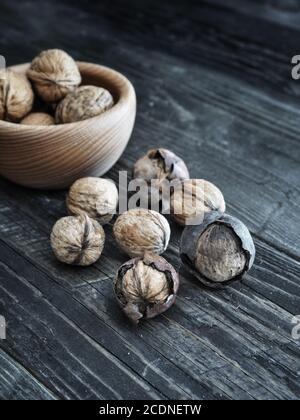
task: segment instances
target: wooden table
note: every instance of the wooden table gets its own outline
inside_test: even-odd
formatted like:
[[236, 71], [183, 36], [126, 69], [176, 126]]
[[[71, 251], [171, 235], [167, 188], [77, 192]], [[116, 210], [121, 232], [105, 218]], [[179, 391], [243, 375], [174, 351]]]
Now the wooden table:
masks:
[[[136, 328], [132, 327], [119, 310], [112, 292], [112, 283], [117, 267], [127, 259], [117, 248], [111, 234], [112, 226], [106, 227], [107, 239], [104, 255], [96, 265], [83, 269], [64, 266], [55, 260], [49, 245], [49, 234], [55, 221], [66, 214], [65, 192], [32, 191], [12, 184], [2, 178], [0, 183], [0, 313], [7, 321], [7, 339], [0, 341], [0, 398], [16, 399], [296, 399], [300, 397], [300, 341], [293, 334], [293, 316], [300, 314], [300, 187], [300, 82], [291, 78], [291, 56], [300, 53], [300, 2], [215, 0], [186, 2], [172, 1], [121, 1], [81, 2], [72, 1], [14, 2], [6, 0], [1, 2], [0, 25], [0, 53], [6, 57], [8, 65], [28, 61], [43, 49], [57, 47], [65, 49], [76, 58], [112, 66], [127, 75], [135, 86], [138, 98], [138, 112], [135, 130], [127, 150], [108, 176], [117, 181], [119, 170], [131, 170], [133, 163], [151, 147], [160, 146], [170, 148], [186, 160], [193, 177], [208, 179], [220, 187], [225, 195], [228, 212], [247, 223], [254, 237], [258, 253], [254, 267], [244, 280], [219, 291], [207, 291], [189, 277], [182, 276], [180, 293], [176, 305], [165, 314]], [[165, 257], [179, 269], [178, 246], [182, 229], [172, 224], [172, 240]]]

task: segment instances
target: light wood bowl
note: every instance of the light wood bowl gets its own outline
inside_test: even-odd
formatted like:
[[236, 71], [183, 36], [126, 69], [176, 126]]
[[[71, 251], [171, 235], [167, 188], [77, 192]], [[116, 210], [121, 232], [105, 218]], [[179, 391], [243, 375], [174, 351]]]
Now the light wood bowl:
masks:
[[[80, 62], [78, 63], [83, 79], [83, 84], [100, 86], [110, 90], [116, 102], [113, 108], [98, 116], [90, 119], [74, 123], [49, 126], [30, 126], [0, 121], [0, 174], [10, 180], [21, 185], [34, 188], [51, 189], [58, 189], [70, 186], [76, 179], [86, 176], [100, 176], [106, 173], [118, 160], [126, 147], [133, 129], [136, 113], [136, 96], [132, 84], [121, 74], [109, 68], [94, 64]], [[28, 64], [10, 67], [17, 72], [26, 72]]]

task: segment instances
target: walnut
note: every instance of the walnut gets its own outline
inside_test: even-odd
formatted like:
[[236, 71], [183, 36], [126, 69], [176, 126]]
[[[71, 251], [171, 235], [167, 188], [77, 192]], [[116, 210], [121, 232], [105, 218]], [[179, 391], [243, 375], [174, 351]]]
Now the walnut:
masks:
[[84, 214], [80, 216], [71, 216], [62, 218], [55, 223], [51, 235], [51, 246], [58, 260], [65, 263], [73, 265], [88, 266], [96, 262], [99, 258], [103, 250], [105, 239], [105, 234], [101, 225], [96, 221]]
[[170, 227], [168, 222], [165, 217], [155, 211], [143, 209], [132, 209], [119, 216], [114, 225], [113, 230], [115, 238], [121, 249], [131, 257], [141, 257], [147, 252], [152, 252], [158, 254], [162, 254], [166, 249], [168, 245], [170, 237]]
[[250, 233], [246, 226], [239, 220], [231, 216], [217, 212], [206, 213], [202, 224], [195, 226], [189, 226], [185, 228], [182, 236], [180, 250], [182, 260], [189, 271], [206, 286], [215, 287], [226, 282], [241, 278], [244, 273], [250, 269], [253, 264], [255, 256], [255, 247]]
[[[135, 163], [133, 173], [134, 178], [145, 180], [151, 188], [156, 188], [160, 190], [160, 198], [162, 198], [161, 190], [162, 184], [166, 181], [182, 180], [189, 179], [189, 172], [183, 160], [169, 150], [161, 148], [149, 150], [147, 154], [141, 158]], [[151, 194], [151, 190], [149, 187], [149, 194]]]
[[38, 125], [43, 126], [54, 125], [55, 121], [53, 117], [49, 114], [42, 112], [33, 112], [28, 115], [24, 118], [22, 119], [20, 123], [26, 125]]
[[78, 215], [84, 213], [95, 219], [103, 225], [109, 223], [115, 214], [118, 203], [118, 191], [113, 181], [101, 178], [91, 177], [87, 177], [78, 180], [71, 186], [67, 198], [67, 207], [70, 213], [71, 214]]
[[112, 95], [104, 88], [93, 86], [81, 86], [74, 91], [68, 94], [58, 105], [56, 109], [56, 123], [70, 123], [87, 119], [97, 116], [110, 109], [115, 104]]
[[8, 69], [0, 70], [0, 119], [15, 122], [19, 121], [32, 110], [34, 95], [31, 85], [26, 76]]
[[205, 180], [199, 179], [183, 180], [174, 190], [171, 196], [171, 212], [172, 216], [176, 222], [182, 225], [195, 224], [201, 223], [205, 214], [212, 211], [225, 212], [226, 207], [223, 195], [219, 189], [213, 184]]
[[136, 258], [127, 262], [120, 267], [117, 274], [114, 288], [117, 299], [124, 312], [134, 323], [138, 323], [142, 319], [152, 318], [162, 313], [171, 307], [175, 300], [179, 285], [179, 276], [173, 267], [163, 258], [155, 254], [147, 253], [141, 258]]
[[81, 76], [77, 65], [70, 55], [63, 51], [58, 49], [50, 49], [42, 52], [33, 60], [27, 73], [35, 88], [40, 97], [46, 102], [57, 102], [66, 96], [66, 94], [74, 90], [81, 82]]

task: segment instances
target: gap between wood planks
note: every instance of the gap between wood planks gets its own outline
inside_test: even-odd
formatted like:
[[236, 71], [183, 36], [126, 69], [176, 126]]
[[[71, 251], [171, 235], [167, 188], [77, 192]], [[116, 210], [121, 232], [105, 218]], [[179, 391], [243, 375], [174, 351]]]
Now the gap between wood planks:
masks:
[[41, 399], [54, 400], [59, 399], [59, 395], [51, 390], [42, 382], [36, 378], [33, 372], [27, 369], [18, 361], [2, 349], [0, 349], [0, 357], [1, 361], [0, 368], [1, 386], [4, 381], [7, 385], [6, 390], [2, 388], [0, 391], [2, 399], [12, 399], [16, 398], [21, 399], [34, 399], [32, 400]]

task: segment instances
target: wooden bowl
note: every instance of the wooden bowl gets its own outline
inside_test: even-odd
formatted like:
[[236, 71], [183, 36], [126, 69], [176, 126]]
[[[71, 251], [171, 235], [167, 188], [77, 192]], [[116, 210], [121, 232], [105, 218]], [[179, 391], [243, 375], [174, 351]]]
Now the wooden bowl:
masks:
[[[10, 180], [21, 185], [34, 188], [57, 189], [68, 187], [77, 179], [86, 176], [100, 176], [106, 173], [118, 160], [126, 147], [133, 129], [136, 113], [136, 98], [133, 86], [123, 75], [109, 68], [94, 64], [79, 62], [79, 68], [81, 72], [84, 84], [100, 86], [109, 90], [113, 96], [116, 103], [111, 109], [96, 117], [83, 121], [67, 124], [48, 126], [31, 126], [0, 121], [0, 174]], [[28, 64], [10, 67], [17, 72], [26, 72]]]

